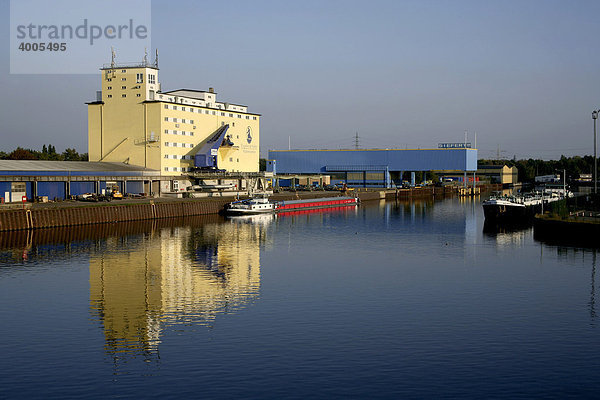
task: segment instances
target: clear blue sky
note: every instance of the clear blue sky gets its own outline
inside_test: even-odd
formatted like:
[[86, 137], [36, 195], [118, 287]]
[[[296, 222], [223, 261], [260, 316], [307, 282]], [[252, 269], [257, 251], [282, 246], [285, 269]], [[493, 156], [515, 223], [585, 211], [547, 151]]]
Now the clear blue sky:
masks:
[[[498, 147], [504, 157], [551, 159], [566, 155], [593, 154], [592, 110], [600, 107], [600, 1], [304, 1], [300, 2], [258, 1], [208, 2], [202, 1], [152, 1], [152, 47], [160, 52], [160, 80], [164, 89], [215, 87], [220, 100], [248, 105], [251, 112], [261, 113], [261, 155], [272, 149], [287, 149], [289, 136], [293, 148], [352, 148], [356, 131], [362, 148], [435, 148], [438, 142], [461, 142], [467, 129], [471, 142], [476, 131], [480, 158], [496, 157]], [[5, 19], [0, 50], [0, 84], [3, 89], [0, 111], [1, 133], [0, 150], [8, 151], [18, 146], [40, 149], [44, 143], [54, 144], [58, 150], [74, 146], [79, 152], [87, 152], [87, 110], [84, 102], [93, 100], [100, 85], [99, 75], [9, 75], [9, 1], [1, 1], [0, 10]]]

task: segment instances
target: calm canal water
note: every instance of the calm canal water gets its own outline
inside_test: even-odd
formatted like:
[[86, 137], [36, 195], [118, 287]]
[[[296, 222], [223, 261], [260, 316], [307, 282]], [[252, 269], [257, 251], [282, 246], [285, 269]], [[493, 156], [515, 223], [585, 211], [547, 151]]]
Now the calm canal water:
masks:
[[365, 203], [357, 208], [234, 220], [214, 216], [128, 224], [0, 234], [0, 398], [328, 398], [540, 398], [597, 397], [600, 389], [600, 326], [596, 310], [596, 251], [536, 242], [531, 228], [505, 232], [484, 232], [481, 201], [454, 198], [441, 201]]

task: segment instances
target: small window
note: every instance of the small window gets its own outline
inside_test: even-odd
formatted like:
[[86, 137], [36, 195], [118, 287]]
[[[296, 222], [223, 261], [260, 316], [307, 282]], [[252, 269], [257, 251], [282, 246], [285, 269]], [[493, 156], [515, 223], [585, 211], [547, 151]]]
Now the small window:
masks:
[[177, 118], [173, 118], [173, 121], [171, 121], [177, 123], [178, 121], [178, 119]]
[[108, 78], [107, 81], [110, 82], [113, 80], [110, 78]]
[[122, 81], [126, 81], [126, 78], [121, 78]]
[[137, 73], [136, 76], [136, 83], [143, 83], [143, 75], [145, 74], [141, 73]]
[[164, 117], [164, 120], [168, 122], [169, 121], [169, 117]]
[[189, 148], [193, 148], [194, 146], [191, 142], [189, 145]]
[[167, 155], [166, 153], [164, 156], [165, 159], [168, 159], [169, 157], [168, 153]]
[[186, 108], [184, 107], [182, 107], [182, 111], [186, 111]]
[[112, 98], [112, 95], [110, 94], [107, 95], [108, 98]]
[[178, 134], [178, 131], [177, 130], [173, 130], [173, 134], [176, 135]]
[[233, 117], [233, 113], [232, 115], [230, 112], [229, 117]]
[[194, 120], [190, 120], [189, 124], [190, 122], [190, 124], [194, 124]]
[[169, 142], [165, 142], [164, 144], [167, 148], [169, 146]]
[[238, 119], [239, 118], [243, 117], [241, 115], [237, 115]]
[[138, 93], [137, 95], [136, 93], [136, 97], [141, 97], [141, 94]]
[[223, 112], [221, 112], [221, 116], [225, 116], [225, 113]]
[[233, 160], [232, 156], [231, 158], [230, 156], [229, 161], [232, 162]]
[[184, 119], [181, 120], [182, 123], [186, 123], [186, 120]]
[[122, 94], [122, 98], [125, 98], [126, 96], [126, 94]]
[[126, 70], [121, 70], [122, 73], [126, 73]]
[[112, 88], [112, 86], [108, 86], [107, 89], [107, 90], [111, 90]]
[[249, 119], [249, 116], [246, 116], [246, 119]]
[[168, 134], [169, 132], [168, 128], [167, 130], [166, 128], [164, 131], [165, 134]]
[[238, 157], [236, 162], [240, 163], [239, 162], [239, 159]]
[[164, 109], [168, 109], [168, 105], [164, 105]]
[[169, 167], [164, 167], [164, 171], [169, 171]]
[[253, 119], [254, 120], [258, 119], [254, 116]]
[[190, 132], [190, 136], [194, 136], [194, 132]]
[[173, 106], [173, 110], [178, 110], [178, 107], [177, 106]]
[[177, 127], [180, 127], [180, 125], [178, 124], [174, 125]]

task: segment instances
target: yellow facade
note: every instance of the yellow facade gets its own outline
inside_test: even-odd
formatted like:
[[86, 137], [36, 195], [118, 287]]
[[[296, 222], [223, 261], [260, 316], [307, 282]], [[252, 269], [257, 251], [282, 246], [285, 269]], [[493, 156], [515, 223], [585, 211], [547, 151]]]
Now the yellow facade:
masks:
[[191, 170], [194, 165], [194, 156], [212, 134], [223, 125], [229, 125], [227, 134], [234, 145], [218, 148], [218, 168], [232, 172], [259, 172], [259, 131], [260, 115], [247, 112], [246, 106], [217, 102], [214, 91], [179, 90], [161, 93], [158, 77], [158, 68], [145, 62], [134, 66], [113, 65], [101, 69], [102, 90], [95, 102], [88, 103], [88, 152], [90, 161], [122, 162], [161, 171], [162, 175], [180, 175]]

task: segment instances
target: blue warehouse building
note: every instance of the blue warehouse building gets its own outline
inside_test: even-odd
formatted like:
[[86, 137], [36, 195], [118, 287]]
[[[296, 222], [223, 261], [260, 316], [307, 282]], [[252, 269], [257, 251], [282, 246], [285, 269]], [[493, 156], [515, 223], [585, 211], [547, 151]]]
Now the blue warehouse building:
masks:
[[141, 193], [160, 192], [160, 172], [140, 167], [120, 163], [64, 161], [14, 160], [0, 160], [0, 201], [9, 202], [15, 202], [20, 201], [25, 197], [30, 201], [37, 197], [47, 196], [51, 200], [62, 200], [67, 198], [71, 195], [78, 195], [86, 193], [101, 193], [107, 189], [116, 189], [123, 193]]
[[379, 187], [388, 187], [401, 184], [404, 172], [411, 172], [414, 185], [414, 172], [439, 171], [454, 170], [452, 171], [477, 172], [477, 150], [469, 148], [440, 148], [436, 149], [410, 150], [390, 149], [352, 150], [270, 150], [267, 163], [267, 170], [277, 175], [288, 174], [328, 174], [338, 177], [350, 186]]

